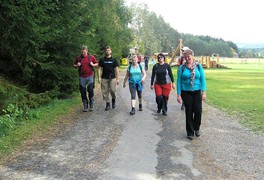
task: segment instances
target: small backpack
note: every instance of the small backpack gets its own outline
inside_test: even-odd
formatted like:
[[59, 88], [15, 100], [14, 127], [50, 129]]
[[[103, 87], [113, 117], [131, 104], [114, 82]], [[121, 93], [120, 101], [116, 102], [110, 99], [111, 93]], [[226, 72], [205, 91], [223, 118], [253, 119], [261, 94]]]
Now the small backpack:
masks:
[[[142, 66], [139, 64], [138, 64], [140, 68], [142, 74]], [[133, 65], [129, 65], [129, 68], [128, 69], [130, 73], [131, 66]]]

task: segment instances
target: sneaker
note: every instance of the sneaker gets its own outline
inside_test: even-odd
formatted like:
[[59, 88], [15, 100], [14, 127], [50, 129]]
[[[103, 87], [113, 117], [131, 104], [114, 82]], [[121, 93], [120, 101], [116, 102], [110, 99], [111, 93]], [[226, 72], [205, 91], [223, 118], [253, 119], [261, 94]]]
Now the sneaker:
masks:
[[161, 109], [159, 109], [158, 108], [157, 113], [160, 113], [161, 111]]
[[195, 134], [198, 138], [200, 135], [200, 134], [199, 130], [197, 131], [195, 131]]
[[165, 111], [163, 111], [163, 115], [166, 116], [167, 116], [167, 112]]
[[84, 108], [83, 111], [84, 112], [88, 112], [88, 108]]
[[130, 115], [134, 115], [135, 113], [135, 108], [132, 108], [131, 112], [130, 110]]

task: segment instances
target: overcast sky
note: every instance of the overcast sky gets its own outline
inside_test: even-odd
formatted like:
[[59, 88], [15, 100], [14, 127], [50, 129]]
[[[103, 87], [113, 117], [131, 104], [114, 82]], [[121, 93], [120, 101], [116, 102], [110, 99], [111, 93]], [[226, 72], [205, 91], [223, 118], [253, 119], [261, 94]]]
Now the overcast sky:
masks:
[[221, 38], [227, 41], [232, 41], [235, 43], [264, 43], [264, 0], [240, 0], [242, 1], [234, 0], [181, 0], [183, 1], [175, 0], [125, 0], [129, 5], [132, 1], [138, 3], [136, 4], [145, 3], [149, 6], [149, 11], [152, 11], [159, 15], [163, 16], [164, 20], [180, 33], [189, 33], [195, 35], [208, 35], [217, 38]]

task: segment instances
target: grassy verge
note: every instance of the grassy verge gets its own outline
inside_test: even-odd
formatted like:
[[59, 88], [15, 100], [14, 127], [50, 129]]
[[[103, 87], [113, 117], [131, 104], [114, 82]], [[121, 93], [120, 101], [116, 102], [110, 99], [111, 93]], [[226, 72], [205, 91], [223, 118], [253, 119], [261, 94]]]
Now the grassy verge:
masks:
[[24, 122], [18, 126], [6, 136], [0, 138], [0, 159], [22, 145], [22, 143], [29, 139], [40, 137], [41, 135], [45, 135], [45, 133], [49, 133], [50, 130], [51, 132], [53, 127], [59, 123], [59, 119], [74, 111], [77, 108], [75, 107], [80, 105], [80, 97], [76, 94], [73, 99], [61, 100], [54, 100], [53, 102], [46, 106], [32, 110], [29, 112], [33, 118]]
[[[264, 106], [263, 102], [264, 96], [263, 91], [264, 93], [264, 64], [224, 64], [231, 69], [205, 69], [207, 84], [207, 102], [225, 111], [231, 115], [235, 115], [239, 118], [241, 123], [255, 131], [264, 132]], [[174, 74], [176, 74], [176, 68], [174, 68]]]

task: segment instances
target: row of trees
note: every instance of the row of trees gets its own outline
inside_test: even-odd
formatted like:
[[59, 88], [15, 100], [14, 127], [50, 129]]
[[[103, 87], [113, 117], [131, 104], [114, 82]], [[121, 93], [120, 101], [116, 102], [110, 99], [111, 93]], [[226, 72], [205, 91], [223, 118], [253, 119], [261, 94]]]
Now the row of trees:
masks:
[[234, 53], [239, 51], [237, 45], [232, 42], [221, 39], [208, 36], [196, 36], [189, 34], [180, 33], [176, 30], [172, 28], [169, 24], [165, 22], [161, 16], [158, 16], [154, 13], [149, 11], [146, 5], [140, 7], [134, 4], [130, 8], [133, 13], [133, 19], [131, 27], [135, 36], [134, 43], [139, 45], [143, 53], [158, 52], [170, 52], [176, 48], [178, 44], [178, 40], [181, 38], [183, 41], [184, 45], [189, 47], [194, 50], [196, 55], [205, 55], [209, 56], [215, 53], [225, 57], [233, 57]]
[[217, 39], [207, 36], [196, 36], [188, 34], [183, 34], [172, 28], [161, 16], [157, 16], [154, 12], [150, 12], [146, 5], [141, 7], [134, 5], [130, 7], [126, 7], [123, 0], [62, 0], [48, 0], [44, 1], [36, 0], [17, 0], [15, 1], [3, 0], [0, 3], [1, 16], [0, 14], [0, 33], [1, 37], [0, 48], [0, 74], [10, 78], [11, 77], [25, 87], [30, 93], [42, 93], [48, 92], [55, 97], [64, 98], [72, 94], [76, 89], [77, 71], [72, 68], [73, 59], [78, 55], [81, 45], [86, 44], [89, 48], [89, 52], [93, 54], [99, 59], [103, 56], [103, 49], [106, 45], [110, 45], [113, 50], [113, 56], [119, 59], [128, 55], [130, 47], [139, 46], [141, 54], [157, 52], [170, 52], [177, 47], [179, 38], [183, 39], [184, 45], [188, 46], [193, 49], [196, 55], [210, 55], [214, 53], [218, 53], [222, 56], [233, 56], [234, 51], [238, 51], [236, 45], [231, 42], [227, 42], [222, 39]]
[[244, 58], [264, 58], [264, 48], [252, 48], [248, 49], [242, 48], [243, 49], [239, 49], [239, 53], [238, 51], [239, 57]]

